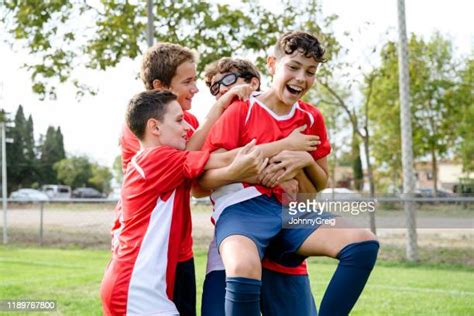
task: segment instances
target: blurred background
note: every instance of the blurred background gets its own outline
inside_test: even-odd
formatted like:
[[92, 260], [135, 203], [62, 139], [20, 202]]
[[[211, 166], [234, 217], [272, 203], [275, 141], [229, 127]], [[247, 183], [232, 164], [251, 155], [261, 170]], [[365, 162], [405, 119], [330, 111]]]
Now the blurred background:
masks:
[[[292, 1], [154, 1], [64, 1], [2, 1], [0, 5], [0, 108], [4, 177], [2, 234], [5, 245], [0, 251], [1, 262], [15, 262], [16, 250], [26, 250], [25, 257], [58, 256], [57, 249], [82, 249], [82, 253], [99, 259], [80, 263], [91, 268], [90, 285], [79, 292], [87, 301], [70, 302], [58, 296], [68, 306], [59, 313], [96, 313], [99, 307], [95, 293], [108, 257], [113, 210], [119, 197], [122, 178], [118, 140], [128, 99], [144, 88], [138, 77], [141, 56], [151, 42], [163, 41], [179, 43], [199, 52], [199, 75], [208, 63], [225, 56], [246, 58], [256, 63], [263, 76], [263, 90], [271, 81], [265, 68], [265, 58], [279, 35], [288, 30], [304, 30], [317, 34], [326, 48], [328, 61], [319, 67], [316, 83], [304, 99], [322, 110], [331, 142], [329, 194], [335, 199], [351, 197], [377, 199], [376, 213], [361, 215], [362, 224], [376, 232], [382, 242], [381, 265], [407, 271], [388, 270], [372, 290], [384, 292], [376, 309], [366, 299], [356, 314], [421, 314], [436, 311], [442, 314], [474, 314], [472, 305], [474, 260], [474, 128], [474, 36], [472, 25], [473, 2], [467, 1], [406, 1], [403, 17], [406, 21], [406, 48], [408, 52], [409, 104], [412, 159], [407, 166], [413, 178], [413, 191], [405, 198], [401, 134], [408, 126], [401, 122], [399, 63], [400, 36], [398, 27], [401, 17], [395, 0], [372, 1], [316, 0]], [[195, 247], [200, 264], [205, 265], [205, 251], [213, 233], [210, 217], [211, 207], [207, 199], [192, 200]], [[214, 102], [201, 77], [198, 83], [200, 91], [194, 98], [192, 112], [201, 120]], [[408, 301], [407, 310], [396, 309], [400, 291], [419, 294], [420, 305]], [[16, 273], [4, 295], [14, 298], [29, 293], [27, 289], [11, 290], [21, 282]], [[413, 263], [422, 270], [428, 274], [420, 279], [409, 273]], [[443, 272], [429, 274], [430, 269], [450, 271], [448, 279], [437, 279]], [[390, 275], [404, 275], [402, 284], [395, 285]], [[6, 264], [3, 270], [20, 269], [21, 263]], [[436, 306], [430, 306], [431, 295], [440, 295]], [[89, 305], [91, 309], [74, 309], [76, 305]], [[445, 284], [455, 284], [461, 287], [454, 290]]]

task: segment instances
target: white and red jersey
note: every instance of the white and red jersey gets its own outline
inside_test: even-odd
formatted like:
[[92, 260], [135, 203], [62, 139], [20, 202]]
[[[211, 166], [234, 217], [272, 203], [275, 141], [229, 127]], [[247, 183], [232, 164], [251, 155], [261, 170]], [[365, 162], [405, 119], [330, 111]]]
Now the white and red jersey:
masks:
[[[229, 150], [244, 146], [254, 138], [257, 144], [273, 142], [285, 138], [296, 128], [306, 125], [306, 129], [303, 133], [319, 136], [321, 143], [311, 154], [315, 160], [321, 159], [329, 154], [331, 149], [327, 134], [323, 116], [318, 109], [300, 100], [292, 106], [288, 114], [284, 115], [278, 115], [253, 96], [247, 101], [238, 101], [231, 104], [211, 129], [203, 149], [212, 151], [222, 148]], [[211, 197], [214, 203], [213, 222], [217, 222], [220, 215], [225, 208], [231, 205], [265, 194], [269, 196], [273, 195], [281, 201], [283, 190], [279, 187], [272, 189], [263, 186], [244, 183], [234, 183], [222, 187], [212, 193]], [[307, 274], [306, 263], [294, 268], [285, 267], [265, 259], [262, 263], [264, 267], [281, 273], [298, 275]]]
[[[122, 155], [122, 166], [123, 172], [125, 175], [126, 169], [132, 158], [140, 149], [140, 144], [138, 139], [129, 128], [126, 123], [124, 124], [120, 138], [120, 142]], [[184, 215], [183, 225], [186, 227], [183, 235], [183, 239], [180, 248], [179, 262], [189, 261], [193, 256], [192, 223], [191, 213], [189, 212]], [[188, 111], [184, 111], [184, 121], [188, 128], [187, 133], [188, 140], [200, 125], [196, 117]], [[121, 202], [119, 201], [115, 209], [116, 218], [112, 230], [112, 235], [115, 236], [120, 232], [121, 222], [121, 214], [120, 210], [121, 206]], [[182, 197], [188, 201], [190, 200], [190, 192], [187, 192], [187, 196]], [[113, 237], [112, 242], [112, 248], [116, 243], [116, 238]]]
[[209, 152], [205, 151], [192, 152], [179, 150], [169, 147], [162, 146], [141, 151], [133, 158], [126, 171], [121, 195], [122, 213], [122, 226], [117, 238], [117, 246], [114, 250], [112, 259], [106, 270], [101, 287], [101, 294], [105, 315], [142, 314], [179, 315], [172, 300], [176, 269], [183, 237], [185, 233], [184, 214], [190, 213], [189, 199], [189, 191], [193, 179], [201, 174], [209, 157]]

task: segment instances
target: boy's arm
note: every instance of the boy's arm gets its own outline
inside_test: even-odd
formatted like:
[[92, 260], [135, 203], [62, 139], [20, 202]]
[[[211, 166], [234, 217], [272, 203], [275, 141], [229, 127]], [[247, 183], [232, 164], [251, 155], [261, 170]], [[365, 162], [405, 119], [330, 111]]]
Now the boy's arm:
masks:
[[316, 194], [318, 191], [314, 185], [303, 170], [299, 171], [301, 172], [298, 172], [294, 179], [298, 180], [299, 188], [298, 192], [302, 194]]
[[189, 140], [186, 146], [186, 150], [199, 150], [201, 149], [210, 130], [214, 124], [219, 118], [225, 110], [235, 99], [244, 100], [248, 98], [253, 90], [254, 90], [250, 84], [244, 84], [233, 87], [217, 100], [209, 111], [205, 119], [203, 124], [196, 130]]
[[308, 176], [309, 180], [313, 183], [318, 192], [326, 188], [329, 174], [329, 169], [327, 160], [327, 156], [322, 158], [315, 161], [313, 160], [311, 164], [303, 169]]
[[201, 149], [208, 134], [210, 130], [213, 125], [218, 119], [224, 111], [224, 107], [218, 102], [216, 102], [209, 111], [204, 120], [203, 124], [199, 126], [199, 127], [193, 134], [190, 138], [186, 145], [186, 150], [193, 151], [197, 151]]
[[[315, 150], [316, 146], [320, 144], [318, 136], [301, 134], [306, 129], [305, 125], [294, 130], [290, 135], [283, 139], [274, 142], [257, 145], [256, 148], [260, 149], [264, 158], [269, 158], [279, 153], [283, 150], [297, 148], [297, 150], [309, 150], [307, 151]], [[241, 174], [229, 172], [229, 168], [218, 168], [220, 169], [207, 170], [199, 179], [198, 183], [201, 188], [207, 190], [212, 190], [225, 185], [236, 182], [258, 183], [257, 178], [249, 179]], [[235, 156], [240, 149], [236, 148], [228, 152], [228, 158], [231, 159]], [[219, 153], [225, 150], [223, 149], [219, 149]], [[196, 188], [196, 193], [199, 191]]]
[[272, 185], [274, 185], [295, 177], [300, 170], [304, 169], [305, 172], [317, 191], [321, 191], [326, 187], [328, 176], [328, 169], [327, 160], [325, 157], [315, 161], [309, 153], [305, 152], [284, 151], [273, 157], [270, 161], [271, 165], [264, 170], [263, 179], [269, 174], [279, 175], [271, 179]]

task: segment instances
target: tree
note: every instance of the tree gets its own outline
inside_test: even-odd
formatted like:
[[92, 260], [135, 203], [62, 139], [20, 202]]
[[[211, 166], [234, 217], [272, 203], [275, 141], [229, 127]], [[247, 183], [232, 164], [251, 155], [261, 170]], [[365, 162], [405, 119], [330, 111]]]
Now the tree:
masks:
[[23, 110], [23, 107], [20, 105], [17, 110], [14, 120], [14, 127], [10, 129], [8, 137], [13, 139], [13, 143], [7, 143], [7, 165], [8, 191], [14, 190], [25, 185], [25, 177], [29, 176], [25, 173], [26, 161], [24, 153], [25, 151], [25, 143], [26, 121]]
[[63, 184], [68, 185], [74, 188], [80, 187], [84, 187], [89, 185], [89, 180], [93, 175], [92, 169], [92, 165], [87, 157], [83, 156], [74, 156], [72, 157], [63, 159], [59, 161], [54, 164], [53, 169], [56, 172], [58, 181]]
[[[410, 90], [413, 131], [414, 154], [416, 158], [431, 157], [432, 170], [435, 193], [437, 189], [437, 176], [438, 172], [437, 163], [440, 157], [446, 156], [453, 145], [456, 138], [456, 131], [452, 126], [455, 108], [452, 96], [454, 92], [456, 72], [455, 62], [452, 53], [452, 46], [449, 40], [443, 38], [439, 33], [435, 33], [428, 43], [412, 34], [409, 42], [410, 60]], [[379, 74], [375, 81], [372, 101], [370, 106], [371, 110], [371, 118], [374, 123], [374, 133], [376, 156], [393, 170], [400, 170], [401, 147], [399, 134], [400, 124], [399, 120], [398, 79], [396, 75], [398, 71], [397, 52], [394, 43], [388, 42], [382, 51], [382, 64], [375, 72]]]
[[[2, 21], [12, 37], [12, 41], [20, 41], [32, 57], [26, 64], [26, 68], [31, 71], [33, 83], [33, 91], [43, 98], [47, 95], [55, 95], [57, 84], [69, 82], [76, 86], [79, 96], [87, 92], [94, 93], [94, 89], [85, 85], [74, 78], [73, 69], [83, 66], [90, 68], [103, 70], [115, 66], [124, 58], [134, 58], [142, 54], [146, 46], [145, 32], [146, 20], [146, 1], [130, 2], [103, 1], [97, 4], [91, 4], [87, 1], [73, 0], [74, 1], [58, 0], [53, 2], [2, 0], [3, 17]], [[293, 23], [297, 13], [294, 9], [291, 14], [287, 11], [280, 15], [272, 13], [254, 2], [242, 1], [239, 8], [234, 8], [226, 4], [214, 3], [204, 0], [173, 1], [169, 0], [156, 0], [154, 4], [155, 32], [154, 36], [156, 40], [178, 43], [197, 50], [200, 54], [199, 72], [208, 63], [221, 57], [246, 52], [262, 53], [275, 42], [277, 35], [285, 28]], [[97, 21], [93, 26], [83, 21]]]
[[31, 114], [26, 121], [22, 105], [20, 105], [17, 110], [14, 121], [14, 126], [7, 128], [7, 137], [13, 139], [13, 143], [7, 143], [7, 166], [8, 190], [11, 191], [21, 187], [39, 186], [38, 181], [39, 178], [35, 147], [33, 124], [33, 120]]
[[42, 184], [47, 184], [56, 183], [58, 179], [57, 173], [53, 167], [55, 163], [65, 158], [65, 152], [63, 142], [63, 137], [59, 127], [56, 129], [50, 125], [47, 130], [46, 135], [43, 142], [40, 146], [41, 153], [40, 156], [40, 160], [42, 180]]
[[115, 179], [117, 183], [121, 184], [123, 179], [122, 160], [122, 159], [121, 155], [117, 155], [114, 161], [113, 166], [113, 171]]
[[109, 168], [96, 164], [92, 164], [92, 175], [89, 179], [88, 182], [91, 186], [104, 193], [110, 193], [111, 189], [111, 185], [110, 183], [113, 177], [113, 176]]
[[474, 117], [474, 106], [473, 93], [472, 93], [474, 85], [474, 58], [471, 57], [466, 59], [459, 76], [453, 96], [456, 112], [453, 118], [452, 126], [456, 126], [455, 130], [457, 135], [455, 149], [456, 155], [461, 159], [463, 166], [463, 171], [469, 176], [469, 172], [474, 172], [474, 139], [472, 136]]

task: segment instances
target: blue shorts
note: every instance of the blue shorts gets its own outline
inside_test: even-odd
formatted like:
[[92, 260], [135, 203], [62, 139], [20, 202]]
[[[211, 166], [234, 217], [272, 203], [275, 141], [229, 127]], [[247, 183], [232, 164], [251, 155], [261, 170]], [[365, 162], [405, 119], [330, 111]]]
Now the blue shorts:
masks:
[[[220, 247], [221, 242], [226, 238], [233, 235], [240, 235], [245, 236], [252, 240], [256, 245], [261, 260], [266, 255], [270, 259], [286, 266], [296, 266], [302, 263], [306, 257], [295, 254], [303, 243], [320, 225], [316, 225], [308, 227], [293, 229], [282, 227], [283, 221], [282, 213], [284, 207], [273, 197], [262, 195], [233, 205], [226, 208], [222, 213], [217, 221], [215, 230], [217, 246]], [[320, 216], [330, 216], [324, 214]]]

